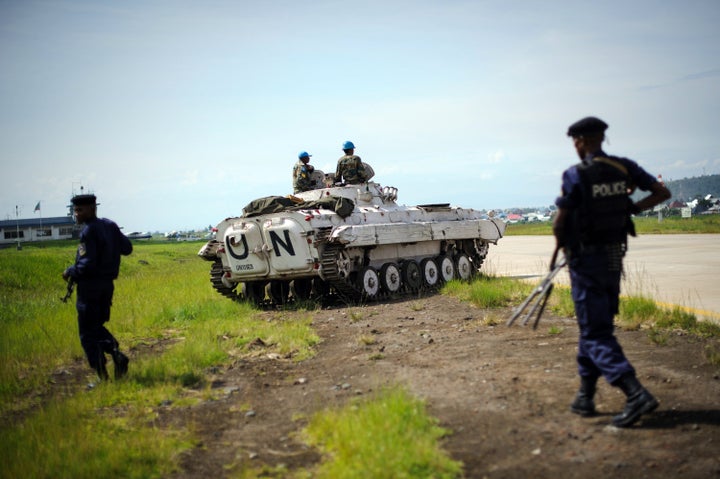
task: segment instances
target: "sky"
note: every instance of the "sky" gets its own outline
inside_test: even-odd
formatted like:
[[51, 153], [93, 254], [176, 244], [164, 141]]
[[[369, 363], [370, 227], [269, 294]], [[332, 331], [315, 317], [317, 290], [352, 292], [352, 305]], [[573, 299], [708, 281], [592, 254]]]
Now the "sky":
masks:
[[308, 151], [316, 168], [333, 173], [344, 141], [353, 140], [358, 155], [373, 167], [377, 183], [398, 188], [400, 204], [446, 203], [481, 210], [552, 205], [559, 192], [562, 170], [578, 161], [566, 128], [581, 117], [595, 115], [609, 123], [605, 152], [635, 159], [649, 172], [668, 180], [720, 173], [720, 1], [597, 0], [474, 0], [353, 1], [335, 0], [196, 1], [0, 0], [0, 216], [5, 219], [21, 218], [64, 216], [72, 194], [92, 192], [98, 196], [98, 215], [113, 219], [127, 232], [201, 229], [238, 214], [254, 198], [292, 193], [291, 172], [299, 151]]

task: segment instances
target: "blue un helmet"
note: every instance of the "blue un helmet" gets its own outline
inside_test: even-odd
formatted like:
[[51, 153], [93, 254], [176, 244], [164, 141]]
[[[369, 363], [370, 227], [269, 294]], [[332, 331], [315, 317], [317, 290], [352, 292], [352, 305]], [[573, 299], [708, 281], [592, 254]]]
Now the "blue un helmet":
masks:
[[299, 160], [300, 159], [309, 158], [313, 155], [308, 154], [306, 151], [301, 151], [298, 155]]
[[342, 149], [345, 150], [351, 149], [355, 149], [353, 142], [349, 141], [345, 141], [343, 144]]

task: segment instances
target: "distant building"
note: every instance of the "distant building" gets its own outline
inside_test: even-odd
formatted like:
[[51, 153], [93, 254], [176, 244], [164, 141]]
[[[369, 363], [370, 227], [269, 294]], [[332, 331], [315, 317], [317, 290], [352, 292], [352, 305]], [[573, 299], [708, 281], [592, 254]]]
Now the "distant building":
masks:
[[18, 219], [4, 220], [0, 221], [0, 244], [11, 244], [20, 242], [24, 242], [67, 239], [71, 239], [77, 230], [72, 216], [63, 216], [38, 219]]

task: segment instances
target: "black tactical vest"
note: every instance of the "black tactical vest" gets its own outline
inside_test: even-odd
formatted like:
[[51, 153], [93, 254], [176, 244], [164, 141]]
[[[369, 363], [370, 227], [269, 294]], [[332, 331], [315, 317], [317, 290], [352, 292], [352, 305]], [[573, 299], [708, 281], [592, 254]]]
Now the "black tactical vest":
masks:
[[583, 198], [581, 207], [576, 211], [577, 216], [575, 222], [580, 243], [584, 245], [596, 245], [614, 243], [626, 243], [628, 231], [633, 231], [629, 208], [631, 203], [628, 192], [631, 187], [631, 180], [625, 167], [622, 163], [612, 159], [603, 157], [595, 157], [591, 163], [581, 163], [578, 168], [582, 185]]

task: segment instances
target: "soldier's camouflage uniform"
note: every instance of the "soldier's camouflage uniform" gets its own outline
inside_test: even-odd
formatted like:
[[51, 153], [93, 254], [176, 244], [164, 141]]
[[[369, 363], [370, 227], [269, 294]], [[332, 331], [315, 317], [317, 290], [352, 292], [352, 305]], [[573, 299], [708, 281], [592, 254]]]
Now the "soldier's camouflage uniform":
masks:
[[355, 155], [344, 155], [338, 160], [335, 178], [335, 182], [343, 182], [347, 184], [357, 184], [366, 182], [368, 178], [360, 156]]
[[314, 189], [310, 175], [314, 169], [311, 165], [307, 164], [300, 160], [293, 166], [293, 185], [294, 193], [297, 193], [307, 191]]

